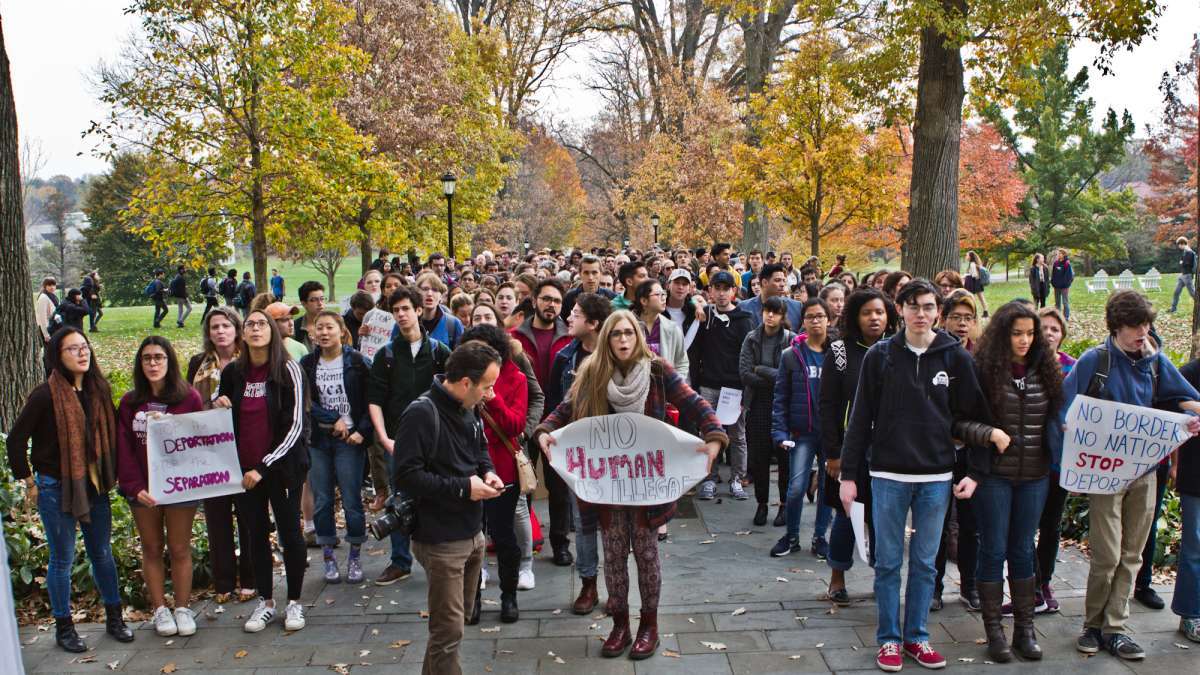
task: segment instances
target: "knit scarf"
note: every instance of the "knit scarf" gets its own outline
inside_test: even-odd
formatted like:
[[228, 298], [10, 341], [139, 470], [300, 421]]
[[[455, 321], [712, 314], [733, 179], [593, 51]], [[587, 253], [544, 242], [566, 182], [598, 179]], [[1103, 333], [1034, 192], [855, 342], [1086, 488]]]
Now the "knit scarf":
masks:
[[105, 494], [116, 484], [115, 450], [116, 442], [116, 420], [108, 388], [94, 383], [90, 385], [88, 392], [89, 414], [85, 414], [74, 388], [58, 370], [53, 370], [48, 380], [56, 422], [60, 459], [63, 512], [84, 523], [90, 523], [90, 507], [87, 486], [91, 480], [98, 494]]
[[644, 413], [650, 385], [651, 375], [651, 359], [640, 359], [626, 373], [622, 374], [619, 369], [615, 370], [607, 386], [607, 394], [610, 406], [617, 412], [625, 412]]
[[[207, 352], [204, 357], [194, 377], [193, 385], [201, 394], [207, 404], [218, 397], [219, 386], [221, 373], [220, 359], [216, 352]], [[231, 361], [237, 360], [239, 351], [235, 351]]]

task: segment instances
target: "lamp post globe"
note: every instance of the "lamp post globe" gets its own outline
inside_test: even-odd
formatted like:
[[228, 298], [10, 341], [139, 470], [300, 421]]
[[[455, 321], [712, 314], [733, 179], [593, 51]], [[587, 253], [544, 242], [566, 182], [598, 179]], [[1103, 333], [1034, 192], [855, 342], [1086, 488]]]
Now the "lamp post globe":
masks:
[[448, 242], [448, 254], [452, 261], [455, 257], [454, 239], [453, 218], [453, 200], [456, 184], [456, 176], [451, 172], [447, 172], [441, 178], [443, 193], [446, 198], [447, 202]]

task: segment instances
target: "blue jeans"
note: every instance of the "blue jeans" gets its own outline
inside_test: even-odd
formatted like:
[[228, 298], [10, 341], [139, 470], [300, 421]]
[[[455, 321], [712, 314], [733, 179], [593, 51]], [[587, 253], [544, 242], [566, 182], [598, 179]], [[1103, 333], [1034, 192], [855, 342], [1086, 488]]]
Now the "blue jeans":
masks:
[[980, 481], [971, 501], [976, 516], [980, 541], [978, 568], [978, 579], [983, 582], [1000, 582], [1004, 580], [1004, 566], [1007, 559], [1010, 579], [1022, 580], [1033, 577], [1037, 570], [1034, 541], [1048, 489], [1048, 477], [1030, 481], [1014, 481], [987, 475]]
[[[59, 480], [47, 475], [38, 474], [35, 481], [38, 491], [37, 506], [46, 534], [49, 550], [49, 561], [46, 585], [50, 597], [53, 615], [57, 618], [68, 618], [71, 614], [71, 571], [75, 557], [77, 519], [62, 511], [62, 487]], [[89, 485], [90, 523], [77, 522], [83, 533], [86, 552], [90, 561], [94, 580], [105, 605], [115, 605], [121, 603], [117, 571], [111, 548], [112, 530], [111, 508], [108, 494], [98, 496]]]
[[317, 544], [333, 546], [339, 543], [334, 519], [335, 485], [341, 492], [347, 532], [346, 540], [351, 544], [360, 544], [366, 541], [365, 516], [361, 496], [366, 458], [366, 446], [362, 444], [356, 446], [343, 442], [324, 430], [314, 429], [312, 436], [309, 479], [314, 499], [314, 520]]
[[1181, 538], [1177, 565], [1178, 570], [1171, 607], [1173, 612], [1182, 617], [1189, 618], [1200, 617], [1200, 497], [1180, 494], [1181, 516]]
[[[819, 444], [819, 439], [812, 437], [799, 437], [794, 439], [796, 445], [790, 450], [789, 470], [790, 474], [785, 502], [787, 527], [786, 532], [789, 537], [798, 540], [801, 519], [805, 495], [809, 484], [809, 477]], [[824, 471], [823, 466], [819, 470], [817, 479], [818, 491], [816, 502], [817, 513], [813, 537], [824, 537], [830, 526], [833, 516], [832, 508], [824, 504]]]
[[[407, 570], [411, 570], [413, 560], [409, 537], [394, 530], [389, 536], [391, 545], [391, 565]], [[395, 476], [395, 453], [388, 454], [388, 468], [389, 476]], [[394, 495], [402, 495], [394, 484], [392, 487]]]
[[839, 571], [845, 571], [853, 568], [856, 540], [850, 518], [839, 511], [834, 514], [829, 543], [829, 550], [827, 561], [830, 568]]
[[878, 610], [877, 641], [879, 645], [901, 641], [900, 606], [900, 573], [903, 561], [906, 519], [911, 509], [914, 533], [909, 545], [909, 563], [906, 590], [903, 641], [910, 643], [929, 640], [926, 625], [935, 582], [935, 560], [942, 536], [943, 524], [951, 493], [951, 481], [909, 483], [880, 478], [872, 478], [872, 511], [875, 541], [875, 575], [874, 590]]
[[594, 507], [586, 510], [579, 508], [578, 503], [573, 503], [572, 508], [576, 533], [575, 542], [575, 565], [580, 576], [584, 578], [595, 578], [598, 573], [599, 560], [598, 527], [598, 515]]

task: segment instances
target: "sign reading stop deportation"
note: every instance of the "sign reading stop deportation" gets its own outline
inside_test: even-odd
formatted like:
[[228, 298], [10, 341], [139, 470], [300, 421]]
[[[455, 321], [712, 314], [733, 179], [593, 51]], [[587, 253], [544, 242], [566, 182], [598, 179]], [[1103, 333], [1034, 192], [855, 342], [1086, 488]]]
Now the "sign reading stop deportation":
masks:
[[233, 430], [232, 413], [228, 408], [168, 416], [148, 420], [146, 437], [148, 467], [149, 495], [160, 504], [169, 504], [243, 492], [242, 477]]
[[1095, 494], [1115, 494], [1124, 491], [1130, 483], [1151, 471], [1189, 437], [1187, 426], [1190, 415], [1164, 411], [1077, 395], [1067, 412], [1059, 486], [1071, 492]]
[[707, 455], [696, 450], [704, 441], [663, 422], [640, 414], [619, 413], [610, 415], [586, 418], [565, 426], [552, 434], [556, 442], [551, 448], [551, 466], [581, 500], [596, 504], [642, 506], [665, 504], [678, 500], [686, 491], [708, 475]]

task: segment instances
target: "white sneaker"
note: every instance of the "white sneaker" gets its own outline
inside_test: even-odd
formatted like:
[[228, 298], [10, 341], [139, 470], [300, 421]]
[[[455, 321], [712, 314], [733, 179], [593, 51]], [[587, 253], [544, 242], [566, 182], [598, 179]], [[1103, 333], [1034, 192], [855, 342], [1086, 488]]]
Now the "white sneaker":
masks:
[[730, 482], [730, 489], [731, 495], [737, 500], [742, 501], [748, 498], [747, 494], [739, 481], [735, 479]]
[[485, 562], [485, 565], [481, 569], [481, 573], [480, 590], [486, 590], [487, 583], [489, 579], [488, 571]]
[[531, 590], [535, 588], [535, 578], [531, 569], [520, 569], [517, 586], [517, 590]]
[[306, 624], [303, 612], [303, 607], [300, 603], [290, 600], [285, 612], [286, 613], [284, 625], [285, 630], [290, 631], [297, 631], [303, 629]]
[[244, 625], [244, 631], [254, 633], [262, 631], [275, 618], [276, 608], [273, 606], [267, 606], [266, 601], [260, 597], [258, 604]]
[[194, 620], [194, 612], [186, 607], [174, 609], [174, 620], [178, 628], [178, 636], [190, 636], [195, 634], [196, 630], [196, 624]]
[[164, 606], [160, 606], [154, 611], [153, 620], [156, 632], [160, 636], [166, 637], [178, 635], [179, 630], [176, 620], [172, 614], [171, 610]]

